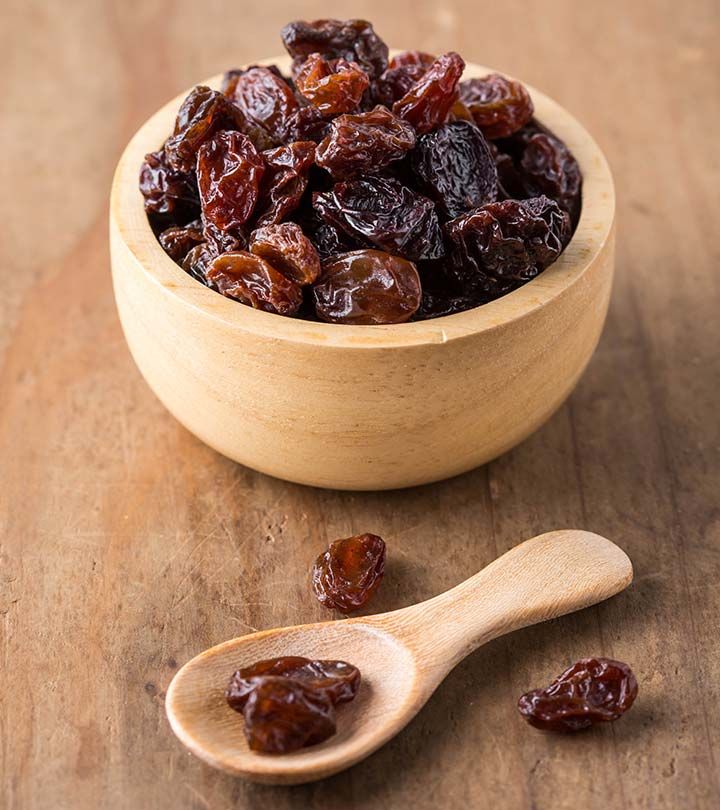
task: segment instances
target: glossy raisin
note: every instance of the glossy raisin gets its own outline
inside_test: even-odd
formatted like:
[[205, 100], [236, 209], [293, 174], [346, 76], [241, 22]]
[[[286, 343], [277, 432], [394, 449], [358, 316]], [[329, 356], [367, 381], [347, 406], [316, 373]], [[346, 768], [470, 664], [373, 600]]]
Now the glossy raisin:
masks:
[[450, 52], [436, 59], [427, 69], [423, 75], [409, 90], [406, 94], [393, 105], [393, 112], [411, 123], [418, 133], [429, 132], [445, 122], [457, 96], [457, 89], [465, 64], [462, 58], [456, 52]]
[[565, 671], [546, 688], [533, 690], [521, 696], [518, 703], [518, 708], [523, 717], [532, 725], [543, 730], [565, 733], [585, 729], [596, 723], [616, 720], [631, 707], [638, 693], [638, 682], [629, 666], [621, 662], [604, 658], [588, 658], [579, 661]]
[[486, 137], [491, 139], [507, 137], [523, 127], [532, 117], [534, 109], [530, 95], [521, 83], [499, 74], [490, 74], [482, 78], [473, 78], [460, 83], [460, 99], [471, 112], [475, 121]]
[[489, 146], [479, 129], [473, 124], [462, 121], [442, 125], [436, 130], [421, 136], [416, 147], [410, 155], [410, 164], [422, 190], [427, 196], [436, 201], [445, 217], [454, 218], [470, 210], [495, 200], [497, 192], [497, 171]]
[[175, 170], [169, 164], [165, 150], [161, 150], [147, 154], [141, 167], [139, 185], [140, 190], [144, 198], [145, 211], [149, 214], [167, 215], [174, 220], [193, 217], [199, 209], [199, 199], [196, 179], [194, 173]]
[[447, 316], [471, 309], [483, 303], [483, 300], [470, 296], [457, 295], [459, 296], [428, 293], [423, 292], [421, 305], [413, 319], [416, 320], [424, 320]]
[[274, 225], [269, 225], [256, 230], [251, 235], [249, 245], [250, 252], [264, 259], [286, 277], [301, 285], [312, 284], [320, 274], [320, 259], [315, 248], [296, 223], [282, 223]]
[[311, 141], [318, 143], [328, 134], [332, 117], [324, 114], [314, 106], [307, 106], [298, 108], [288, 119], [285, 136], [285, 141]]
[[302, 304], [302, 294], [300, 286], [286, 277], [262, 258], [246, 251], [227, 252], [213, 259], [206, 274], [208, 281], [220, 292], [226, 296], [263, 311], [292, 316], [296, 314]]
[[322, 114], [328, 116], [351, 112], [357, 110], [365, 92], [369, 86], [369, 79], [366, 73], [354, 63], [341, 59], [328, 61], [318, 54], [311, 54], [303, 64], [295, 78], [297, 90]]
[[445, 250], [436, 210], [431, 200], [411, 190], [395, 179], [369, 176], [335, 184], [330, 192], [313, 194], [313, 204], [322, 219], [336, 226], [354, 238], [364, 240], [383, 250], [401, 255], [411, 260], [437, 258], [443, 255]]
[[360, 174], [379, 170], [402, 157], [415, 145], [416, 137], [412, 126], [383, 107], [377, 106], [371, 111], [354, 115], [341, 115], [332, 121], [330, 133], [317, 147], [316, 162], [338, 180]]
[[190, 250], [205, 241], [202, 228], [202, 222], [199, 220], [195, 220], [185, 226], [173, 226], [163, 231], [158, 238], [163, 249], [176, 263], [181, 263]]
[[312, 570], [312, 583], [316, 597], [326, 607], [348, 613], [359, 609], [366, 605], [379, 586], [384, 574], [386, 554], [386, 546], [381, 537], [371, 534], [363, 534], [334, 541], [325, 552], [318, 557]]
[[333, 705], [353, 700], [360, 686], [361, 676], [357, 667], [343, 661], [329, 660], [313, 660], [298, 656], [287, 656], [259, 661], [234, 673], [226, 690], [226, 699], [231, 708], [239, 712], [243, 710], [252, 691], [265, 676], [280, 676], [301, 682], [306, 688], [321, 692], [331, 699]]
[[336, 732], [335, 708], [329, 696], [321, 691], [306, 687], [300, 681], [280, 676], [267, 675], [260, 679], [248, 696], [243, 712], [245, 723], [245, 735], [251, 750], [266, 753], [285, 753], [322, 742]]
[[315, 157], [315, 144], [309, 140], [289, 144], [261, 153], [265, 163], [265, 169], [260, 186], [260, 194], [256, 211], [256, 221], [258, 225], [276, 224], [293, 212], [298, 206], [307, 186], [309, 173]]
[[212, 262], [217, 257], [217, 251], [206, 242], [203, 242], [192, 248], [186, 255], [182, 261], [181, 266], [187, 273], [200, 282], [205, 285], [214, 288], [214, 285], [207, 278], [207, 272]]
[[392, 57], [389, 63], [389, 68], [393, 69], [406, 66], [417, 66], [427, 68], [431, 66], [437, 57], [428, 53], [416, 50], [407, 50], [399, 53]]
[[197, 173], [206, 237], [216, 243], [220, 252], [242, 246], [245, 240], [244, 225], [252, 214], [260, 193], [260, 184], [266, 164], [249, 139], [239, 132], [222, 131], [204, 144], [198, 152]]
[[384, 105], [389, 108], [393, 107], [394, 103], [404, 97], [409, 91], [424, 75], [427, 69], [425, 66], [409, 64], [389, 68], [377, 79], [373, 86], [373, 95], [376, 103]]

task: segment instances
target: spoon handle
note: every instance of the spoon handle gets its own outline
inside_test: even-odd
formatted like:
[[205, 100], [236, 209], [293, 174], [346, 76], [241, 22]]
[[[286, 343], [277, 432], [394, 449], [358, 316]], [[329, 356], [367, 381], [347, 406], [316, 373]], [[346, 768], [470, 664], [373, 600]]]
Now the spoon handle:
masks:
[[396, 629], [416, 650], [424, 666], [446, 672], [468, 654], [486, 642], [511, 631], [593, 605], [619, 592], [629, 585], [633, 578], [632, 563], [619, 547], [599, 535], [579, 530], [562, 530], [539, 535], [515, 547], [463, 583], [436, 597], [390, 615], [397, 621]]

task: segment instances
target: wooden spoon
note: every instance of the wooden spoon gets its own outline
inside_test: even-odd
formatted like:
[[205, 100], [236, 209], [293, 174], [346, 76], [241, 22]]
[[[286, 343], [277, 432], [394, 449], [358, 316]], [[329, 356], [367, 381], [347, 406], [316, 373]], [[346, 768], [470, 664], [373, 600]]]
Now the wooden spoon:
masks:
[[[177, 672], [167, 692], [166, 709], [174, 733], [196, 755], [213, 766], [258, 782], [285, 784], [303, 783], [329, 776], [360, 761], [393, 737], [415, 716], [450, 670], [463, 658], [483, 644], [508, 632], [595, 604], [623, 590], [632, 580], [632, 564], [624, 552], [610, 541], [598, 535], [578, 530], [549, 532], [522, 543], [455, 588], [426, 601], [390, 613], [262, 631], [223, 643], [198, 655]], [[338, 732], [324, 743], [285, 755], [262, 755], [249, 751], [243, 733], [243, 717], [228, 707], [223, 693], [233, 671], [258, 660], [287, 655], [347, 660], [360, 668], [363, 680], [355, 701], [338, 707]], [[471, 697], [458, 695], [459, 702]]]

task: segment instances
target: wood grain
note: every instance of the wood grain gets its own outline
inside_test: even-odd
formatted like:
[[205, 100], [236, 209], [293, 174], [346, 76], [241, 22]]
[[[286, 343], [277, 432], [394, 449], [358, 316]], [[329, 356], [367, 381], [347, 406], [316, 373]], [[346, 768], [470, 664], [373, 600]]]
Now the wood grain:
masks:
[[[605, 332], [593, 360], [569, 402], [537, 434], [497, 461], [452, 481], [400, 493], [346, 494], [285, 484], [249, 471], [209, 451], [175, 422], [147, 390], [126, 350], [112, 300], [106, 231], [108, 193], [113, 168], [128, 137], [150, 113], [194, 80], [277, 50], [277, 30], [299, 10], [290, 3], [152, 2], [55, 3], [5, 0], [0, 28], [0, 179], [2, 183], [2, 294], [0, 298], [0, 804], [8, 810], [269, 807], [284, 810], [500, 807], [507, 808], [715, 808], [720, 802], [720, 593], [719, 451], [720, 337], [717, 232], [719, 94], [718, 9], [712, 0], [587, 4], [558, 0], [545, 3], [336, 3], [333, 14], [368, 16], [392, 44], [439, 52], [453, 47], [470, 59], [522, 77], [562, 103], [597, 137], [613, 168], [619, 199], [617, 276]], [[633, 560], [637, 579], [628, 591], [605, 604], [492, 642], [457, 667], [403, 734], [356, 768], [313, 786], [290, 788], [257, 787], [214, 771], [195, 759], [174, 739], [164, 715], [163, 694], [178, 665], [210, 645], [247, 631], [327, 618], [306, 587], [308, 566], [327, 540], [361, 530], [383, 534], [392, 549], [387, 578], [373, 610], [396, 609], [451, 587], [524, 538], [566, 524], [593, 530], [619, 543]], [[641, 682], [638, 703], [621, 723], [570, 739], [543, 736], [521, 723], [513, 705], [522, 690], [543, 684], [574, 658], [603, 653], [630, 662]], [[328, 5], [304, 3], [302, 16], [324, 16]]]

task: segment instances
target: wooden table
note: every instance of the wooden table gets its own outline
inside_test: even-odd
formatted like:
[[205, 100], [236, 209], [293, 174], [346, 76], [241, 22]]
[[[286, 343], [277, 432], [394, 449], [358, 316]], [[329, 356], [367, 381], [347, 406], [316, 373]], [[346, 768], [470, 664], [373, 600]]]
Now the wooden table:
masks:
[[[597, 136], [614, 168], [619, 194], [618, 276], [607, 326], [597, 353], [572, 398], [542, 430], [506, 456], [456, 480], [405, 492], [362, 494], [316, 491], [270, 479], [230, 462], [199, 443], [173, 420], [149, 391], [126, 350], [112, 299], [107, 250], [107, 197], [114, 164], [130, 134], [162, 102], [200, 78], [277, 51], [279, 27], [299, 12], [293, 3], [13, 3], [4, 5], [1, 37], [2, 291], [0, 298], [0, 715], [2, 806], [9, 810], [118, 808], [416, 808], [712, 808], [720, 805], [720, 524], [719, 491], [720, 303], [718, 292], [718, 8], [712, 0], [683, 2], [530, 3], [418, 2], [390, 6], [376, 1], [337, 6], [337, 15], [363, 14], [393, 44], [439, 52], [453, 47], [471, 59], [523, 77], [559, 100]], [[308, 567], [329, 540], [358, 531], [380, 532], [390, 544], [390, 564], [375, 610], [404, 606], [454, 585], [524, 538], [564, 525], [588, 528], [619, 542], [635, 563], [636, 580], [628, 592], [596, 608], [494, 642], [458, 667], [407, 730], [366, 762], [324, 783], [288, 789], [250, 785], [209, 769], [186, 752], [170, 732], [163, 710], [164, 689], [180, 664], [205, 647], [251, 630], [325, 618], [308, 589]], [[545, 683], [573, 659], [590, 654], [618, 657], [634, 666], [641, 692], [633, 711], [618, 724], [573, 737], [547, 737], [522, 723], [514, 705], [520, 692]], [[309, 1], [301, 13], [311, 19], [328, 13], [328, 5]]]

